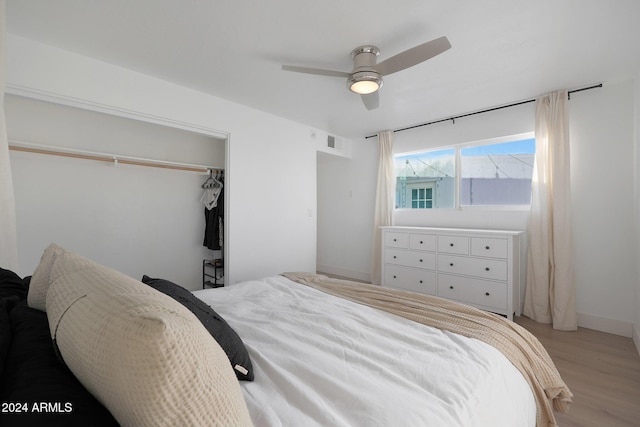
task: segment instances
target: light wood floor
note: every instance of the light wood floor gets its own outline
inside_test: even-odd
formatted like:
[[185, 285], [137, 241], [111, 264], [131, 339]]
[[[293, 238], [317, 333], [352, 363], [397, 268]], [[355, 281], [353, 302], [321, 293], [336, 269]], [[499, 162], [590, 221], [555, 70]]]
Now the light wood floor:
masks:
[[546, 348], [562, 377], [574, 395], [572, 404], [567, 414], [555, 414], [560, 427], [597, 427], [640, 426], [640, 357], [632, 339], [592, 330], [581, 328], [576, 332], [566, 332], [553, 330], [551, 325], [540, 324], [525, 317], [517, 317], [516, 322], [534, 334]]

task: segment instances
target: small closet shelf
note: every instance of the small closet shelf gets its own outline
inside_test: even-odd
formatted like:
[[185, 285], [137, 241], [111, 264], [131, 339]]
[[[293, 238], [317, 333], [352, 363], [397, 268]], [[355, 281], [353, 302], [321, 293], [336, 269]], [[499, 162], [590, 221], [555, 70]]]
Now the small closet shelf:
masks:
[[203, 289], [208, 287], [215, 288], [224, 286], [224, 260], [221, 258], [217, 259], [211, 260], [204, 259], [202, 265], [202, 277]]

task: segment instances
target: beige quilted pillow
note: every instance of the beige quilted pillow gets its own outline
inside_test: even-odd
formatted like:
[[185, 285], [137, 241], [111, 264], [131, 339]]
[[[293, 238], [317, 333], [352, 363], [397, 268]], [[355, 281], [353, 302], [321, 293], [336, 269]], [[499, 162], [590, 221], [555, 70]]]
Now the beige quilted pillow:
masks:
[[122, 426], [250, 426], [251, 422], [239, 385], [224, 351], [189, 310], [171, 298], [123, 274], [94, 263], [89, 267], [78, 269], [78, 258], [66, 259], [72, 268], [70, 273], [63, 273], [50, 285], [46, 303], [51, 332], [64, 361], [79, 380], [113, 415]]
[[132, 288], [145, 292], [147, 287], [127, 275], [99, 264], [78, 254], [52, 243], [45, 251], [38, 266], [34, 272], [29, 286], [28, 301], [28, 306], [46, 312], [46, 296], [50, 285], [62, 275], [84, 270], [89, 270], [87, 277], [94, 277], [96, 272], [105, 271], [107, 275], [114, 276], [114, 280], [108, 282], [109, 289], [100, 289], [100, 285], [95, 280], [89, 281], [85, 284], [97, 290], [111, 293], [117, 291], [133, 292]]
[[29, 307], [43, 311], [46, 309], [45, 302], [48, 289], [51, 282], [51, 270], [56, 259], [65, 252], [65, 249], [52, 242], [45, 250], [38, 265], [33, 274], [30, 283], [27, 299], [27, 303]]

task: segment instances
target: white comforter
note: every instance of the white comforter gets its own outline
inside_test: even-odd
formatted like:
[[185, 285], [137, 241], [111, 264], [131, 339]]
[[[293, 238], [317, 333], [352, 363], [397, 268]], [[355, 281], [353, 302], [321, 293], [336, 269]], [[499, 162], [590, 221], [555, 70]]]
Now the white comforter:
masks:
[[213, 307], [240, 334], [250, 354], [255, 374], [255, 382], [240, 382], [255, 427], [266, 426], [434, 426], [523, 427], [535, 425], [535, 402], [530, 387], [516, 368], [496, 349], [480, 341], [421, 325], [406, 319], [329, 295], [279, 276], [272, 276], [259, 281], [249, 281], [223, 288], [195, 291], [195, 295]]

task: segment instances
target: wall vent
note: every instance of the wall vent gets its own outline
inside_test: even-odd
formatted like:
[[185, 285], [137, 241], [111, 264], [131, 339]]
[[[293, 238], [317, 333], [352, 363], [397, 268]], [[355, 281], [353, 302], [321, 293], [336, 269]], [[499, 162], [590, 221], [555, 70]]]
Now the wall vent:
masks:
[[327, 143], [328, 147], [333, 148], [335, 148], [335, 136], [329, 135], [328, 135], [327, 139]]

